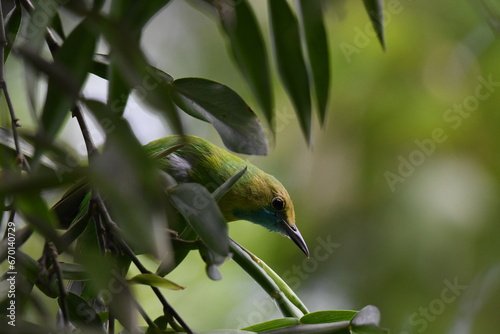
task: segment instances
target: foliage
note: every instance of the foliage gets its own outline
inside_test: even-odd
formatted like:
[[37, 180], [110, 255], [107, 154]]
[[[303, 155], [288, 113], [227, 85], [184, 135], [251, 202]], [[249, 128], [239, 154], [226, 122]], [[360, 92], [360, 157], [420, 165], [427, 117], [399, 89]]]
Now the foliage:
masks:
[[[143, 28], [155, 14], [167, 7], [170, 1], [111, 1], [108, 9], [103, 1], [47, 3], [22, 1], [2, 1], [0, 42], [8, 41], [3, 50], [0, 73], [3, 94], [12, 124], [12, 130], [0, 129], [1, 151], [0, 197], [7, 226], [1, 245], [1, 261], [10, 265], [4, 277], [16, 276], [15, 321], [7, 311], [12, 299], [6, 294], [1, 300], [2, 331], [35, 332], [71, 331], [73, 327], [88, 332], [114, 332], [116, 321], [128, 332], [139, 332], [138, 315], [147, 323], [146, 333], [193, 332], [167, 300], [159, 288], [178, 290], [183, 286], [164, 277], [181, 263], [188, 252], [197, 249], [206, 263], [207, 275], [213, 279], [221, 279], [218, 268], [230, 255], [276, 302], [284, 318], [250, 326], [237, 333], [386, 333], [379, 326], [379, 311], [370, 305], [359, 311], [326, 311], [311, 313], [279, 276], [251, 253], [228, 238], [226, 225], [218, 212], [216, 202], [244, 172], [238, 173], [213, 193], [197, 184], [177, 184], [156, 168], [155, 160], [174, 152], [179, 147], [173, 147], [152, 157], [145, 154], [123, 114], [129, 95], [134, 93], [166, 120], [174, 133], [184, 133], [182, 112], [212, 125], [218, 132], [227, 148], [238, 153], [261, 155], [268, 153], [265, 131], [257, 116], [236, 92], [223, 84], [202, 78], [175, 78], [150, 64], [140, 43]], [[312, 110], [311, 95], [315, 97], [320, 122], [324, 123], [329, 87], [329, 57], [320, 1], [298, 1], [295, 10], [284, 0], [269, 0], [269, 19], [276, 65], [283, 85], [292, 101], [306, 141], [311, 137]], [[274, 95], [271, 88], [269, 57], [252, 8], [246, 0], [205, 1], [204, 5], [216, 16], [226, 37], [238, 68], [255, 98], [269, 127], [274, 130]], [[30, 79], [26, 86], [36, 130], [21, 137], [17, 128], [19, 124], [4, 77], [4, 63], [13, 55], [21, 57]], [[70, 114], [77, 120], [88, 154], [88, 166], [73, 166], [73, 153], [58, 143], [58, 137]], [[134, 284], [150, 285], [162, 307], [164, 313], [155, 319], [145, 312], [130, 288]], [[89, 72], [108, 80], [108, 95], [105, 103], [87, 98], [81, 94]], [[96, 148], [83, 115], [84, 110], [95, 118], [107, 137], [103, 149]], [[364, 1], [381, 42], [384, 46], [380, 1]], [[58, 302], [60, 309], [57, 323], [52, 315], [46, 314], [34, 293], [35, 289]], [[23, 244], [35, 235], [43, 238], [45, 244], [36, 260], [23, 252]], [[45, 196], [48, 191], [61, 191], [69, 185], [73, 185], [53, 208], [49, 208]], [[158, 268], [154, 274], [138, 259], [137, 254], [146, 254], [157, 260]], [[62, 23], [64, 14], [71, 17], [78, 23], [69, 33]], [[38, 105], [39, 82], [46, 80], [43, 105]], [[192, 215], [201, 196], [206, 203], [201, 214]], [[130, 262], [142, 273], [126, 279]], [[107, 53], [97, 53], [100, 40], [107, 44]], [[66, 280], [79, 289], [66, 291]], [[83, 184], [89, 184], [91, 191], [88, 195]], [[17, 215], [23, 224], [13, 223]]]

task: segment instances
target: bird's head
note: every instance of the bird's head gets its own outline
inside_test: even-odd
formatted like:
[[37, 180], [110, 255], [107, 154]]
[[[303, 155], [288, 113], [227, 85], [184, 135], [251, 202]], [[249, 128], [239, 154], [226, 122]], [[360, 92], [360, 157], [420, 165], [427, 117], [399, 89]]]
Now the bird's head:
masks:
[[228, 204], [222, 203], [223, 212], [228, 221], [235, 220], [246, 220], [260, 225], [271, 231], [279, 233], [291, 239], [309, 258], [309, 251], [305, 242], [295, 223], [295, 215], [293, 203], [287, 191], [281, 183], [272, 176], [259, 170], [255, 172], [250, 168], [239, 183], [238, 181], [233, 188], [222, 201], [226, 200]]

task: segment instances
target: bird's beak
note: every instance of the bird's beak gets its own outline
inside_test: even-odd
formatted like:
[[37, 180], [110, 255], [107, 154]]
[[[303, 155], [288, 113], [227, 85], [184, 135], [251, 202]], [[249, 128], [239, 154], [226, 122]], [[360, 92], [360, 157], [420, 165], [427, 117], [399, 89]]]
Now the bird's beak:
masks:
[[309, 259], [310, 255], [310, 254], [307, 246], [297, 227], [294, 225], [292, 226], [288, 224], [285, 220], [281, 220], [286, 236], [290, 238], [304, 253]]

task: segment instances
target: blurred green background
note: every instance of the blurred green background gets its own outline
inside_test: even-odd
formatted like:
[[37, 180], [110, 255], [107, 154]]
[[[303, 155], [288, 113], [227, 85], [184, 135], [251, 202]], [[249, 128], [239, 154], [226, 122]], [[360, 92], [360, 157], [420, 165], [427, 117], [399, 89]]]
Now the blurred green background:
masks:
[[[376, 305], [382, 312], [382, 325], [395, 333], [493, 333], [498, 331], [500, 301], [500, 209], [499, 205], [500, 181], [500, 45], [475, 1], [434, 1], [388, 0], [386, 4], [386, 53], [376, 39], [361, 1], [326, 1], [332, 83], [327, 125], [322, 129], [316, 124], [311, 147], [307, 147], [290, 103], [275, 77], [277, 136], [268, 157], [245, 157], [283, 182], [294, 200], [298, 225], [313, 254], [309, 260], [288, 240], [244, 221], [230, 224], [230, 236], [265, 261], [293, 287], [311, 311], [330, 309], [359, 309], [368, 304]], [[257, 110], [256, 104], [229, 56], [226, 45], [214, 20], [206, 13], [184, 1], [174, 1], [146, 27], [143, 44], [153, 64], [175, 77], [206, 77], [235, 89]], [[195, 329], [236, 328], [279, 317], [277, 310], [260, 288], [231, 260], [221, 268], [223, 279], [214, 283], [206, 277], [202, 261], [196, 253], [169, 277], [187, 288], [182, 291], [166, 291], [165, 295], [186, 321]], [[170, 134], [168, 127], [132, 100], [126, 114], [141, 141], [146, 142]], [[187, 131], [223, 145], [212, 127], [186, 117]], [[80, 152], [85, 152], [75, 121], [70, 119], [62, 137]], [[151, 316], [161, 315], [161, 306], [146, 287], [136, 287]], [[268, 32], [265, 1], [251, 1], [266, 36]], [[87, 87], [88, 95], [105, 97], [103, 82], [91, 77]], [[23, 79], [11, 66], [8, 80]], [[15, 103], [23, 105], [25, 96], [17, 95]]]

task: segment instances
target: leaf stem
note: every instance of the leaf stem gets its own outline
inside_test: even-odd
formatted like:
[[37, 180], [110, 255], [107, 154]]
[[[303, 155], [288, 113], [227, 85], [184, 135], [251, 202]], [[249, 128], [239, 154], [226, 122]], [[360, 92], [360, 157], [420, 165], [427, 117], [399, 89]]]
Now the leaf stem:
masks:
[[231, 239], [230, 238], [230, 250], [233, 254], [233, 258], [237, 264], [251, 276], [264, 290], [276, 303], [284, 317], [289, 317], [300, 318], [302, 315], [295, 310], [294, 306], [272, 278], [266, 273], [264, 269], [255, 262], [249, 254], [251, 253]]

